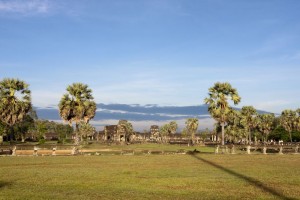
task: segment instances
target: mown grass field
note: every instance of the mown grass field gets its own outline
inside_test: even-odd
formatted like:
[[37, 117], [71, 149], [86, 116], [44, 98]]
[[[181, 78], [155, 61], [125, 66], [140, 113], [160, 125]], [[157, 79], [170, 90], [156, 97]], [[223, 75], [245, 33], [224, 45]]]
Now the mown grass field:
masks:
[[85, 156], [40, 156], [36, 157], [30, 156], [0, 157], [0, 199], [300, 199], [300, 155], [248, 155], [244, 154], [230, 155], [200, 154], [191, 155], [135, 155], [131, 156], [125, 155]]

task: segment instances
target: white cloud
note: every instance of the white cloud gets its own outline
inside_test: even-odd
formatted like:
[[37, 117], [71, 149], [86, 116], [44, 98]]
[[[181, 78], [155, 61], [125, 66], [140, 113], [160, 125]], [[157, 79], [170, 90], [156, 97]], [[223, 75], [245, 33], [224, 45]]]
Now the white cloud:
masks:
[[0, 2], [0, 14], [1, 12], [8, 13], [17, 13], [26, 15], [27, 14], [46, 13], [49, 11], [50, 6], [48, 1], [46, 0], [12, 0], [8, 1], [4, 1]]
[[253, 106], [256, 108], [262, 110], [268, 111], [273, 110], [271, 111], [281, 112], [281, 109], [282, 111], [284, 107], [290, 107], [288, 106], [292, 103], [290, 101], [284, 100], [274, 100], [272, 101], [263, 101]]
[[46, 107], [57, 107], [57, 106], [59, 102], [61, 97], [62, 97], [63, 93], [55, 92], [48, 90], [43, 90], [45, 91], [39, 90], [35, 91], [32, 91], [32, 102], [34, 106], [45, 108]]

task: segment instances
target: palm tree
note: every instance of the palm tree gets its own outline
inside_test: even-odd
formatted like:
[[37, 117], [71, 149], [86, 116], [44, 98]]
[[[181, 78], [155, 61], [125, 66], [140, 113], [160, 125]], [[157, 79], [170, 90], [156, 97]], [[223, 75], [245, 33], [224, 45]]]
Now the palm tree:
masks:
[[281, 114], [280, 119], [280, 123], [289, 134], [291, 143], [292, 141], [292, 132], [295, 126], [293, 125], [295, 125], [296, 115], [297, 115], [296, 111], [290, 110], [284, 110]]
[[164, 125], [160, 127], [160, 132], [162, 139], [163, 142], [167, 142], [167, 136], [169, 133], [170, 128], [170, 124], [164, 124]]
[[299, 107], [296, 111], [296, 118], [294, 122], [294, 126], [297, 131], [300, 131], [300, 109]]
[[64, 94], [59, 103], [59, 113], [63, 120], [68, 122], [71, 126], [74, 121], [76, 125], [76, 138], [78, 138], [78, 134], [79, 122], [83, 121], [86, 123], [95, 116], [96, 110], [96, 103], [93, 101], [92, 90], [88, 88], [89, 87], [85, 84], [79, 83], [74, 83], [66, 88], [68, 93]]
[[227, 121], [227, 117], [229, 112], [230, 112], [230, 107], [228, 101], [228, 97], [229, 99], [230, 97], [233, 102], [235, 106], [236, 105], [241, 101], [241, 97], [238, 94], [237, 90], [233, 88], [230, 84], [226, 82], [224, 83], [216, 82], [218, 83], [215, 83], [214, 87], [209, 88], [209, 97], [204, 99], [205, 104], [209, 104], [208, 109], [208, 110], [213, 118], [221, 125], [222, 129], [222, 145], [224, 145], [224, 128]]
[[252, 106], [243, 106], [241, 110], [241, 115], [242, 117], [241, 122], [243, 126], [244, 126], [248, 136], [249, 140], [248, 140], [250, 145], [251, 143], [251, 133], [253, 129], [257, 126], [257, 119], [256, 117], [258, 113], [257, 113], [256, 109]]
[[275, 116], [272, 112], [272, 114], [264, 114], [258, 115], [258, 121], [257, 126], [259, 130], [262, 134], [264, 139], [264, 141], [266, 141], [270, 132], [274, 129], [275, 121]]
[[18, 123], [23, 121], [23, 120], [26, 115], [31, 109], [32, 108], [31, 101], [31, 92], [28, 87], [30, 86], [24, 82], [18, 79], [14, 79], [4, 78], [0, 83], [0, 120], [9, 127], [11, 131], [11, 135], [10, 139], [12, 139], [13, 131], [13, 126]]
[[172, 134], [175, 134], [177, 130], [178, 126], [178, 125], [175, 121], [171, 121], [169, 124], [169, 130], [170, 128], [169, 132]]
[[241, 135], [242, 126], [241, 123], [241, 113], [240, 111], [231, 109], [229, 113], [228, 114], [226, 130], [227, 135], [232, 138], [229, 140], [236, 142], [237, 140]]
[[84, 137], [85, 138], [93, 136], [95, 134], [96, 130], [93, 126], [88, 123], [86, 123], [82, 121], [82, 122], [79, 123], [79, 130], [78, 130], [81, 137], [81, 139], [82, 141]]
[[187, 132], [188, 130], [189, 135], [191, 135], [192, 139], [192, 143], [194, 143], [195, 138], [195, 134], [198, 128], [199, 122], [200, 121], [196, 118], [190, 118], [188, 119], [187, 119], [186, 123], [185, 121]]

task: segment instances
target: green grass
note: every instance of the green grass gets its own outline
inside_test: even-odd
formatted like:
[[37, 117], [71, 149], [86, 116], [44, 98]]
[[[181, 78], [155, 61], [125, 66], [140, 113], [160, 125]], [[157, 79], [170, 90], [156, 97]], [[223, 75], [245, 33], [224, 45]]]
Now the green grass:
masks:
[[31, 157], [20, 156], [14, 157], [0, 157], [0, 199], [298, 199], [300, 192], [300, 155], [229, 155], [197, 154], [195, 155], [157, 155], [123, 156], [119, 155], [105, 156], [61, 156], [53, 157], [47, 156]]
[[127, 144], [122, 145], [118, 145], [114, 144], [110, 145], [94, 143], [87, 145], [83, 145], [82, 148], [86, 150], [93, 149], [93, 150], [97, 149], [102, 150], [100, 149], [119, 150], [133, 150], [137, 151], [148, 150], [152, 150], [169, 151], [173, 151], [175, 152], [179, 150], [190, 151], [192, 151], [196, 149], [201, 151], [202, 152], [210, 153], [214, 152], [214, 148], [210, 147], [200, 146], [195, 146], [179, 145], [161, 144], [153, 143], [135, 144], [125, 145]]

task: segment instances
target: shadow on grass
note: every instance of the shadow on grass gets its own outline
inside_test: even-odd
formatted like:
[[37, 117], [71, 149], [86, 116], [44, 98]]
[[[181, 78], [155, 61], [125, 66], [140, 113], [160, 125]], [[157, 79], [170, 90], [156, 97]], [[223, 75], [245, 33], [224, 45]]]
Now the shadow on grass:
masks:
[[288, 197], [272, 188], [267, 186], [262, 182], [253, 178], [238, 173], [232, 170], [226, 168], [222, 166], [210, 161], [200, 157], [195, 154], [189, 154], [192, 156], [197, 159], [214, 167], [223, 171], [240, 179], [242, 179], [246, 181], [252, 185], [260, 189], [284, 200], [296, 200], [296, 198], [292, 198]]
[[4, 182], [0, 181], [0, 189], [6, 186], [8, 186], [12, 184], [9, 182]]

